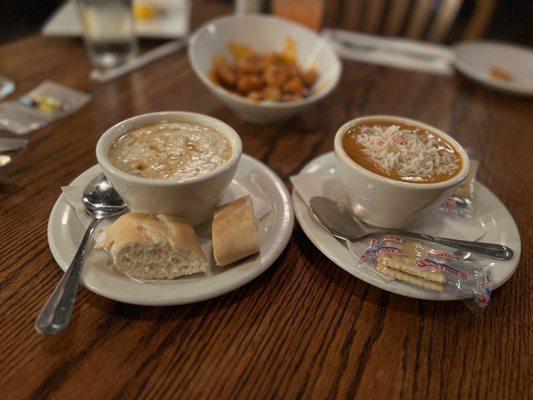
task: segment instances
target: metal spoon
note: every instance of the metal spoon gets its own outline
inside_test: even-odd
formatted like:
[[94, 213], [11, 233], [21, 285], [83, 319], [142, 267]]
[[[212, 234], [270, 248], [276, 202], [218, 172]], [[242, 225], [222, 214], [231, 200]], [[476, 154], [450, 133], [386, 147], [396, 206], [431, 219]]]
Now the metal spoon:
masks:
[[413, 238], [421, 239], [427, 241], [499, 259], [508, 260], [513, 257], [513, 251], [509, 247], [498, 244], [459, 240], [439, 237], [402, 230], [377, 228], [369, 226], [356, 219], [348, 210], [341, 208], [337, 202], [322, 196], [317, 196], [310, 199], [310, 206], [315, 216], [332, 235], [339, 238], [353, 242], [378, 234], [396, 234]]
[[38, 317], [36, 323], [36, 330], [43, 335], [52, 335], [62, 331], [69, 323], [74, 306], [81, 270], [91, 242], [92, 236], [99, 222], [104, 219], [120, 215], [127, 211], [127, 205], [102, 173], [90, 182], [85, 189], [82, 200], [86, 211], [93, 219], [87, 229], [80, 245], [69, 267]]

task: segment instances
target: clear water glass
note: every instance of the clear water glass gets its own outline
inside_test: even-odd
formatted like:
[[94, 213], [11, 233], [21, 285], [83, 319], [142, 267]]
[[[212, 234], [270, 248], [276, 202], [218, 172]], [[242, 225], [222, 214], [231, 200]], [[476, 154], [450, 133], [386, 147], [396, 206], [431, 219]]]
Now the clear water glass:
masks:
[[134, 23], [132, 11], [132, 0], [77, 0], [81, 21], [84, 31], [84, 40], [91, 62], [95, 68], [104, 70], [116, 67], [125, 63], [136, 57], [138, 53], [138, 46], [134, 28]]

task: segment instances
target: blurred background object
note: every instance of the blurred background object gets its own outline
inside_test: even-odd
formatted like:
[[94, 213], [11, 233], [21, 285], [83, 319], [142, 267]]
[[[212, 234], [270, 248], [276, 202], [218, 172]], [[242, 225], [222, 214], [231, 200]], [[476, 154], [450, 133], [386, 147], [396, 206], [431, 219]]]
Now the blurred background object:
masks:
[[486, 29], [494, 12], [497, 2], [496, 0], [471, 0], [467, 1], [459, 0], [355, 0], [347, 2], [339, 0], [330, 0], [324, 22], [327, 26], [371, 34], [390, 36], [402, 36], [412, 39], [439, 42], [450, 42], [461, 40], [478, 38]]
[[[481, 35], [487, 38], [508, 41], [529, 46], [533, 46], [533, 29], [530, 29], [530, 22], [533, 18], [533, 1], [529, 0], [498, 1], [494, 0], [323, 0], [299, 0], [302, 2], [323, 3], [323, 17], [322, 22], [325, 26], [379, 34], [406, 36], [452, 43], [464, 38], [473, 37]], [[2, 12], [0, 16], [1, 31], [0, 42], [5, 42], [39, 32], [42, 25], [64, 2], [60, 0], [41, 0], [37, 2], [23, 2], [16, 0], [2, 0]], [[263, 10], [288, 15], [292, 13], [290, 3], [297, 3], [298, 0], [263, 0], [262, 4]], [[147, 18], [158, 14], [157, 7], [146, 9], [146, 3], [154, 0], [141, 0], [135, 10], [136, 16], [148, 22]], [[231, 3], [231, 0], [193, 0], [192, 7], [200, 8], [207, 3], [211, 6], [217, 3]], [[304, 14], [312, 14], [317, 12], [306, 10]]]
[[243, 15], [253, 13], [260, 13], [263, 9], [265, 1], [263, 0], [235, 0], [235, 14], [239, 15]]
[[2, 167], [10, 164], [11, 162], [11, 156], [9, 155], [0, 155], [0, 167]]
[[326, 6], [334, 5], [335, 1], [328, 2], [321, 0], [272, 0], [272, 8], [273, 14], [283, 18], [286, 18], [299, 23], [311, 29], [318, 31], [322, 28]]
[[36, 2], [13, 0], [2, 0], [2, 11], [0, 14], [0, 41], [2, 43], [38, 33], [42, 25], [65, 0], [41, 0]]
[[[285, 120], [302, 112], [330, 94], [338, 83], [342, 69], [341, 63], [332, 46], [318, 34], [290, 21], [265, 15], [239, 15], [214, 20], [200, 28], [191, 38], [188, 51], [189, 60], [195, 74], [216, 97], [234, 111], [243, 119], [254, 123], [265, 124]], [[228, 59], [221, 59], [220, 55], [230, 51]]]
[[[189, 33], [190, 0], [130, 0], [133, 5], [134, 26], [136, 34], [139, 38], [149, 38], [172, 39], [183, 36]], [[64, 2], [61, 6], [56, 9], [43, 25], [41, 30], [44, 35], [51, 36], [80, 36], [82, 33], [82, 28], [75, 0], [70, 0]]]
[[[189, 32], [190, 0], [70, 0], [62, 4], [44, 24], [40, 32], [46, 36], [83, 37], [94, 69], [90, 73], [91, 78], [101, 81], [107, 81], [130, 72], [183, 47], [185, 42], [185, 37]], [[140, 38], [175, 39], [163, 45], [146, 52], [142, 56], [138, 56], [138, 40]]]
[[76, 0], [84, 32], [83, 37], [91, 62], [96, 69], [107, 69], [116, 67], [130, 61], [137, 56], [138, 51], [137, 40], [134, 29], [132, 11], [132, 0]]

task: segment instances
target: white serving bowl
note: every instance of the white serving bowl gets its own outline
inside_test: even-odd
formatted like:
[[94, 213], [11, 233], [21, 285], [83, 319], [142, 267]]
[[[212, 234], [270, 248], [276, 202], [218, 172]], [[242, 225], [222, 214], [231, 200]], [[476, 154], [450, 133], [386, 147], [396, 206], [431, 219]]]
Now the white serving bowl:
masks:
[[[221, 121], [205, 115], [187, 112], [174, 112], [170, 111], [146, 114], [130, 118], [115, 125], [107, 130], [100, 138], [96, 147], [96, 157], [106, 176], [125, 201], [132, 212], [142, 212], [156, 214], [174, 214], [186, 218], [191, 224], [196, 225], [209, 218], [212, 214], [218, 200], [222, 193], [230, 183], [233, 177], [242, 153], [242, 144], [239, 136], [233, 128]], [[218, 168], [200, 176], [179, 181], [172, 179], [149, 179], [128, 174], [111, 164], [108, 157], [110, 148], [115, 140], [127, 132], [163, 121], [173, 121], [193, 123], [211, 127], [226, 137], [229, 141], [233, 150], [231, 158], [224, 164]]]
[[[358, 118], [350, 121], [345, 124], [337, 131], [334, 142], [334, 149], [337, 161], [337, 172], [346, 196], [346, 202], [350, 209], [358, 218], [367, 223], [378, 227], [399, 229], [407, 227], [422, 218], [455, 190], [467, 176], [470, 164], [468, 156], [460, 144], [447, 134], [440, 130], [418, 121], [395, 116], [378, 115]], [[365, 123], [369, 124], [378, 120], [418, 126], [437, 135], [452, 145], [459, 153], [462, 159], [462, 167], [458, 174], [443, 182], [431, 183], [413, 183], [394, 180], [372, 172], [355, 163], [347, 154], [342, 145], [342, 139], [345, 133], [354, 126]]]
[[[337, 55], [328, 42], [312, 31], [300, 25], [274, 16], [257, 15], [223, 17], [210, 22], [199, 29], [192, 37], [189, 44], [188, 52], [190, 64], [198, 77], [214, 95], [244, 119], [255, 123], [267, 123], [286, 119], [304, 110], [328, 95], [337, 84], [341, 73], [341, 64]], [[227, 45], [233, 42], [250, 46], [256, 53], [280, 52], [284, 50], [287, 37], [295, 41], [299, 64], [305, 69], [313, 66], [317, 68], [319, 75], [318, 79], [314, 86], [314, 93], [310, 96], [301, 100], [289, 102], [280, 102], [264, 101], [255, 103], [246, 98], [228, 91], [211, 80], [209, 74], [213, 67], [213, 61], [216, 57], [225, 56], [232, 59]]]

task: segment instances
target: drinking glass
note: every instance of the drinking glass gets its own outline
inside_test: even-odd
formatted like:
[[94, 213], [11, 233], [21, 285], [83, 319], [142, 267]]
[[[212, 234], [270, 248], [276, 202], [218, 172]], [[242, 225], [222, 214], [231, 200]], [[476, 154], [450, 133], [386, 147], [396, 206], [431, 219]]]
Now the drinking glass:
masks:
[[81, 20], [84, 30], [84, 40], [91, 62], [96, 69], [110, 69], [125, 63], [136, 57], [138, 53], [138, 47], [136, 39], [132, 14], [132, 0], [77, 0]]

